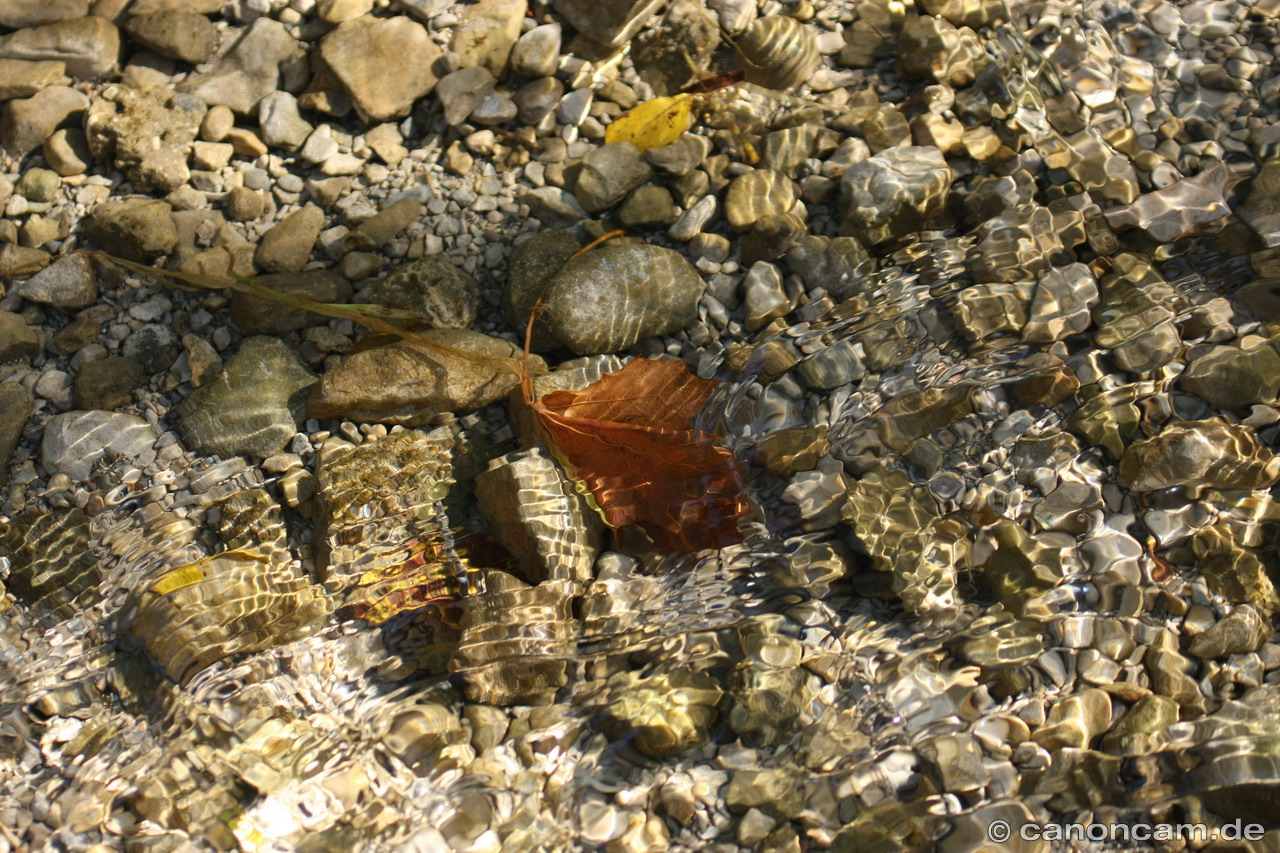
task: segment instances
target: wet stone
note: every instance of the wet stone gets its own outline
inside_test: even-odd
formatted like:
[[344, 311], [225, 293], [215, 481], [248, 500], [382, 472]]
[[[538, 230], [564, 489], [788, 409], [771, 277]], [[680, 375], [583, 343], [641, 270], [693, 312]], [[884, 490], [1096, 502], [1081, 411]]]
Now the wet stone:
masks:
[[35, 399], [30, 390], [15, 382], [0, 383], [0, 486], [4, 485], [8, 478], [8, 469], [27, 421], [34, 409]]
[[1280, 391], [1280, 357], [1271, 345], [1261, 345], [1245, 350], [1235, 346], [1217, 346], [1195, 358], [1181, 375], [1178, 381], [1182, 388], [1201, 397], [1217, 408], [1236, 411], [1248, 408], [1256, 404], [1269, 404], [1275, 402]]
[[[505, 340], [462, 329], [435, 329], [418, 333], [422, 338], [441, 344], [439, 352], [408, 344], [395, 344], [358, 351], [345, 357], [339, 366], [326, 372], [309, 398], [308, 411], [312, 417], [345, 417], [356, 421], [416, 425], [429, 422], [443, 412], [471, 411], [502, 399], [520, 381], [516, 366], [523, 349]], [[539, 358], [531, 363], [530, 371], [545, 369]]]
[[89, 519], [80, 508], [50, 512], [34, 506], [18, 514], [9, 524], [0, 524], [0, 555], [7, 556], [11, 564], [5, 587], [22, 601], [49, 607], [67, 616], [75, 614], [77, 597], [96, 587], [101, 578], [101, 570], [92, 552], [89, 536]]
[[1271, 487], [1280, 479], [1280, 460], [1268, 449], [1259, 445], [1252, 429], [1246, 426], [1213, 421], [1175, 421], [1154, 437], [1135, 443], [1126, 450], [1120, 464], [1120, 476], [1135, 491], [1150, 491], [1178, 486], [1230, 489], [1250, 489]]
[[41, 447], [41, 462], [49, 472], [65, 474], [75, 482], [87, 478], [95, 464], [107, 454], [131, 460], [138, 464], [146, 464], [156, 457], [152, 447], [158, 436], [156, 429], [137, 416], [97, 410], [89, 411], [73, 411], [54, 416], [46, 423]]
[[144, 384], [145, 375], [142, 366], [132, 359], [114, 356], [89, 362], [80, 367], [74, 383], [75, 405], [82, 409], [113, 409], [133, 402], [133, 391]]
[[201, 452], [226, 457], [244, 454], [264, 458], [282, 450], [295, 433], [304, 416], [305, 393], [317, 380], [289, 347], [275, 338], [253, 337], [245, 340], [236, 354], [229, 359], [218, 378], [194, 391], [176, 407], [179, 429], [187, 445]]
[[1112, 708], [1111, 697], [1104, 691], [1091, 687], [1054, 703], [1044, 724], [1031, 735], [1034, 741], [1049, 750], [1071, 747], [1083, 749], [1110, 726]]
[[468, 329], [475, 321], [479, 307], [479, 285], [472, 276], [443, 258], [435, 256], [428, 256], [400, 267], [373, 285], [362, 301], [415, 312], [424, 316], [432, 329]]
[[623, 226], [631, 228], [656, 228], [668, 226], [675, 220], [678, 212], [670, 193], [666, 188], [646, 185], [637, 189], [619, 209], [618, 217]]
[[735, 231], [746, 231], [765, 216], [788, 213], [794, 205], [798, 197], [796, 185], [782, 173], [771, 169], [756, 169], [734, 179], [730, 184], [726, 197], [724, 210], [726, 219]]
[[806, 233], [805, 223], [797, 215], [788, 213], [767, 215], [758, 220], [740, 242], [740, 260], [743, 265], [749, 267], [759, 261], [773, 261], [779, 258], [796, 244]]
[[843, 227], [865, 244], [879, 244], [919, 229], [927, 219], [940, 213], [944, 208], [952, 180], [952, 172], [937, 148], [912, 146], [888, 149], [851, 167], [841, 180], [841, 196], [845, 211]]
[[538, 26], [527, 32], [518, 39], [511, 54], [511, 66], [515, 73], [529, 78], [547, 77], [554, 73], [559, 58], [562, 32], [559, 24], [552, 23]]
[[1092, 323], [1091, 309], [1099, 300], [1097, 284], [1089, 268], [1078, 262], [1062, 267], [1055, 267], [1044, 272], [1039, 277], [1028, 311], [1028, 320], [1022, 331], [1023, 340], [1034, 343], [1050, 343], [1087, 330]]
[[179, 355], [179, 343], [176, 335], [170, 326], [158, 323], [148, 323], [143, 325], [129, 335], [125, 340], [121, 351], [124, 356], [135, 361], [149, 374], [161, 373], [169, 369]]
[[1255, 608], [1246, 603], [1232, 609], [1231, 613], [1202, 633], [1193, 637], [1188, 647], [1189, 654], [1205, 660], [1220, 659], [1232, 654], [1240, 654], [1258, 650], [1273, 634], [1272, 628]]
[[841, 300], [846, 299], [854, 294], [859, 279], [870, 266], [869, 256], [860, 243], [853, 237], [842, 237], [830, 238], [824, 236], [806, 235], [799, 238], [796, 245], [787, 250], [785, 257], [788, 268], [802, 279], [808, 289], [824, 288], [834, 299]]
[[669, 145], [648, 149], [644, 154], [645, 160], [659, 170], [677, 176], [688, 175], [701, 164], [710, 151], [710, 142], [704, 137], [686, 133]]
[[0, 38], [0, 58], [65, 62], [67, 74], [82, 80], [94, 80], [114, 70], [120, 53], [120, 34], [116, 27], [103, 17], [90, 15], [52, 22], [44, 25], [21, 29]]
[[655, 758], [675, 757], [706, 742], [710, 728], [717, 718], [716, 706], [724, 693], [707, 674], [682, 670], [637, 679], [626, 673], [616, 679], [619, 683], [606, 712], [622, 734], [631, 732], [635, 747], [645, 755]]
[[60, 259], [18, 286], [16, 290], [25, 299], [63, 310], [72, 311], [88, 307], [97, 301], [98, 294], [96, 270], [86, 254], [76, 253]]
[[438, 704], [421, 704], [397, 713], [382, 740], [388, 750], [415, 771], [425, 772], [438, 752], [448, 745], [460, 742], [465, 739], [466, 733], [457, 714], [450, 709]]
[[491, 522], [493, 534], [517, 559], [523, 576], [531, 583], [557, 579], [585, 583], [590, 582], [602, 529], [597, 517], [551, 457], [538, 448], [495, 458], [476, 480], [476, 498], [481, 510]]
[[652, 244], [607, 244], [565, 262], [549, 283], [538, 323], [551, 337], [579, 355], [615, 352], [628, 348], [641, 339], [653, 335], [668, 334], [684, 328], [696, 319], [696, 307], [705, 285], [688, 261], [676, 252]]
[[[326, 322], [327, 318], [313, 312], [280, 303], [267, 297], [236, 291], [231, 294], [230, 306], [233, 319], [246, 335], [278, 335]], [[345, 278], [329, 270], [310, 270], [299, 272], [286, 272], [259, 276], [255, 279], [264, 286], [281, 293], [325, 303], [344, 303], [352, 295], [352, 288]]]
[[1169, 726], [1177, 722], [1179, 715], [1179, 705], [1168, 697], [1151, 694], [1138, 699], [1103, 740], [1103, 746], [1107, 751], [1125, 754], [1146, 754], [1155, 750], [1159, 735]]
[[231, 656], [268, 649], [312, 632], [327, 610], [319, 588], [309, 583], [297, 565], [274, 563], [270, 557], [241, 548], [210, 557], [189, 565], [174, 567], [137, 592], [129, 632], [142, 643], [158, 666], [173, 680], [182, 684], [213, 663]]
[[0, 100], [28, 98], [60, 79], [65, 72], [65, 63], [54, 61], [30, 61], [15, 59], [0, 59], [0, 87]]
[[[574, 254], [581, 248], [581, 244], [571, 231], [560, 229], [538, 232], [511, 252], [508, 269], [507, 284], [503, 296], [503, 308], [510, 328], [518, 334], [525, 332], [532, 306], [541, 294], [548, 279]], [[540, 324], [535, 324], [532, 340], [532, 351], [543, 352], [554, 346], [554, 340]]]
[[1051, 267], [1051, 257], [1064, 249], [1054, 225], [1054, 218], [1047, 208], [1033, 203], [1019, 206], [1013, 210], [982, 223], [974, 232], [980, 241], [974, 252], [972, 266], [975, 277], [984, 282], [1012, 282], [1048, 272]]

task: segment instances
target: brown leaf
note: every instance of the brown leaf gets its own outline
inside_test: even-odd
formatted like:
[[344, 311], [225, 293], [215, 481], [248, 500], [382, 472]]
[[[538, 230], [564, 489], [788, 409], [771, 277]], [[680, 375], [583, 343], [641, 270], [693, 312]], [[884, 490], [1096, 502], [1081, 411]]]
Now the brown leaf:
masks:
[[742, 539], [735, 520], [748, 509], [740, 476], [732, 453], [717, 445], [715, 435], [690, 427], [717, 383], [691, 375], [682, 362], [635, 359], [619, 372], [607, 375], [581, 392], [556, 391], [531, 404], [548, 441], [572, 476], [584, 482], [609, 526], [639, 525], [661, 549], [686, 553], [738, 543]]

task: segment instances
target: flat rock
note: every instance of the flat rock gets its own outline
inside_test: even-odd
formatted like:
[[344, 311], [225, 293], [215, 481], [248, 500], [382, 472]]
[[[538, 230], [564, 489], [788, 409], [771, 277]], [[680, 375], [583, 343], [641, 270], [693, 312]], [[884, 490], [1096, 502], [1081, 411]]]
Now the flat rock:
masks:
[[324, 212], [317, 206], [308, 204], [287, 216], [264, 235], [254, 257], [256, 266], [265, 272], [271, 273], [300, 271], [309, 260], [324, 223]]
[[124, 85], [109, 87], [91, 106], [85, 120], [86, 139], [93, 157], [110, 162], [126, 172], [136, 189], [169, 193], [188, 182], [190, 173], [187, 163], [206, 111], [205, 103], [192, 95], [172, 93], [160, 87], [142, 91]]
[[73, 253], [59, 259], [49, 266], [19, 285], [16, 290], [24, 299], [63, 310], [72, 311], [86, 308], [95, 303], [98, 297], [97, 272], [90, 258], [85, 253]]
[[64, 86], [49, 86], [29, 98], [6, 102], [0, 115], [0, 144], [9, 155], [18, 160], [42, 145], [54, 131], [65, 123], [72, 121], [90, 105], [88, 97], [75, 89]]
[[277, 147], [290, 151], [299, 149], [314, 129], [300, 114], [296, 98], [287, 92], [276, 91], [263, 98], [258, 107], [258, 119], [262, 139], [268, 146]]
[[116, 27], [103, 17], [87, 16], [63, 20], [41, 26], [22, 29], [0, 38], [0, 58], [12, 59], [58, 61], [64, 62], [68, 74], [79, 79], [90, 80], [104, 76], [115, 69], [120, 51], [120, 34]]
[[1135, 491], [1150, 491], [1178, 486], [1226, 489], [1249, 489], [1268, 488], [1280, 480], [1280, 460], [1267, 447], [1260, 447], [1252, 429], [1247, 426], [1208, 420], [1173, 422], [1155, 437], [1134, 443], [1124, 452], [1119, 468], [1121, 478]]
[[1178, 381], [1182, 388], [1200, 397], [1220, 409], [1240, 411], [1257, 404], [1270, 404], [1275, 402], [1280, 391], [1280, 356], [1273, 347], [1264, 344], [1244, 351], [1237, 346], [1215, 346], [1195, 359], [1180, 376]]
[[241, 115], [252, 114], [261, 100], [277, 89], [279, 64], [292, 55], [298, 43], [289, 35], [284, 25], [268, 17], [260, 17], [252, 23], [226, 53], [207, 71], [190, 77], [178, 86], [179, 91], [197, 96], [208, 105], [224, 105]]
[[282, 450], [295, 433], [304, 416], [307, 391], [317, 380], [288, 345], [275, 338], [260, 336], [246, 339], [215, 380], [195, 390], [176, 407], [179, 430], [188, 446], [200, 452], [224, 457], [246, 455], [264, 458]]
[[[329, 319], [313, 312], [286, 305], [266, 297], [236, 291], [232, 293], [230, 305], [233, 319], [246, 335], [279, 335], [325, 322]], [[352, 293], [352, 287], [346, 279], [331, 270], [312, 270], [262, 275], [255, 279], [264, 286], [281, 293], [304, 297], [318, 302], [333, 303], [347, 302]]]
[[[378, 18], [366, 16], [341, 24], [323, 39], [320, 46], [320, 55], [351, 97], [352, 103], [365, 121], [370, 122], [402, 117], [408, 114], [415, 101], [429, 93], [438, 81], [432, 67], [441, 54], [423, 26], [406, 17]], [[388, 62], [386, 57], [395, 57], [396, 61]]]
[[171, 10], [144, 15], [134, 15], [125, 22], [125, 30], [132, 40], [160, 55], [197, 65], [208, 60], [215, 54], [219, 41], [218, 29], [205, 15], [183, 10]]
[[428, 256], [399, 267], [384, 278], [374, 284], [363, 301], [416, 312], [425, 316], [434, 329], [467, 329], [474, 323], [479, 309], [480, 289], [476, 279], [440, 256]]
[[0, 383], [0, 487], [6, 484], [8, 477], [8, 469], [27, 421], [34, 410], [35, 400], [33, 394], [23, 386], [15, 382]]
[[133, 391], [144, 384], [145, 376], [142, 366], [133, 359], [117, 356], [109, 356], [104, 359], [86, 362], [80, 368], [74, 381], [75, 406], [81, 409], [101, 409], [108, 410], [127, 405], [133, 401]]
[[446, 123], [453, 127], [462, 123], [493, 89], [496, 84], [496, 77], [485, 67], [474, 66], [461, 68], [446, 75], [440, 79], [435, 89], [435, 93], [443, 108]]
[[940, 150], [927, 146], [893, 147], [852, 166], [841, 180], [841, 196], [845, 211], [843, 228], [865, 244], [874, 245], [905, 235], [919, 229], [927, 219], [943, 211], [951, 187], [952, 173]]
[[583, 157], [581, 168], [574, 192], [582, 207], [589, 212], [597, 212], [607, 209], [622, 200], [629, 192], [642, 184], [652, 176], [652, 167], [643, 159], [640, 151], [628, 141], [608, 144], [593, 149]]
[[573, 225], [589, 217], [587, 213], [575, 196], [562, 188], [554, 186], [546, 186], [531, 190], [524, 190], [519, 197], [521, 202], [529, 206], [531, 215], [550, 227], [559, 227]]
[[15, 59], [0, 59], [0, 100], [9, 100], [30, 97], [63, 77], [65, 70], [65, 63], [60, 61], [31, 61]]
[[37, 351], [40, 345], [38, 336], [21, 315], [6, 311], [0, 311], [0, 365], [28, 357]]
[[3, 0], [0, 4], [0, 27], [11, 29], [24, 29], [84, 16], [88, 13], [89, 0]]
[[154, 374], [167, 371], [178, 357], [180, 350], [179, 341], [176, 334], [170, 326], [159, 323], [146, 323], [129, 334], [120, 350], [128, 358], [138, 363], [147, 374]]
[[[308, 414], [317, 418], [342, 417], [357, 421], [413, 425], [425, 424], [443, 412], [470, 411], [498, 401], [519, 384], [518, 365], [522, 349], [507, 341], [461, 328], [422, 331], [419, 335], [445, 348], [435, 352], [405, 342], [354, 352], [322, 377], [308, 402]], [[541, 358], [531, 359], [531, 371], [546, 371]]]
[[50, 474], [64, 474], [74, 481], [81, 481], [89, 476], [98, 460], [108, 453], [130, 460], [139, 465], [149, 464], [155, 457], [153, 446], [158, 438], [157, 429], [135, 415], [98, 410], [86, 411], [77, 410], [54, 416], [46, 423], [41, 446], [41, 463]]
[[606, 244], [566, 262], [549, 282], [538, 324], [560, 343], [581, 356], [622, 351], [648, 336], [674, 333], [696, 320], [696, 307], [704, 289], [703, 280], [683, 256], [671, 250], [648, 244]]
[[153, 199], [136, 198], [104, 202], [94, 209], [86, 230], [86, 235], [111, 254], [144, 263], [169, 254], [177, 244], [178, 236], [172, 216], [172, 208], [167, 202]]
[[787, 213], [794, 205], [799, 195], [795, 183], [779, 171], [768, 169], [755, 169], [734, 179], [730, 184], [726, 197], [724, 210], [726, 219], [735, 231], [744, 231], [751, 228], [756, 222], [764, 218]]
[[[1129, 206], [1108, 210], [1105, 214], [1107, 222], [1115, 229], [1137, 228], [1157, 242], [1168, 243], [1191, 236], [1216, 232], [1226, 224], [1225, 219], [1231, 212], [1224, 197], [1230, 172], [1219, 161], [1194, 177], [1186, 178], [1162, 189], [1144, 193]], [[1266, 206], [1251, 192], [1247, 202], [1238, 211], [1242, 218], [1254, 225], [1265, 240], [1275, 239], [1265, 212]]]
[[521, 33], [521, 22], [526, 16], [527, 0], [479, 0], [461, 7], [459, 25], [455, 27], [451, 50], [458, 55], [462, 67], [476, 66], [485, 68], [496, 78], [504, 75], [514, 46]]

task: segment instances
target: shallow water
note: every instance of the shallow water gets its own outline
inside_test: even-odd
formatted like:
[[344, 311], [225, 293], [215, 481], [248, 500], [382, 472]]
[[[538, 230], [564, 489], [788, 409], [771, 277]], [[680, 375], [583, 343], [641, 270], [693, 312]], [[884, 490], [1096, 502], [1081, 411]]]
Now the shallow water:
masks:
[[470, 416], [438, 429], [377, 435], [321, 464], [323, 503], [308, 520], [281, 511], [274, 484], [242, 463], [180, 458], [172, 475], [107, 459], [94, 472], [104, 506], [95, 514], [31, 510], [22, 529], [49, 531], [0, 622], [0, 734], [5, 792], [52, 827], [54, 849], [380, 849], [485, 851], [535, 849], [981, 849], [991, 823], [1269, 820], [1280, 777], [1270, 699], [1280, 662], [1275, 644], [1200, 656], [1195, 640], [1247, 604], [1272, 639], [1274, 510], [1265, 476], [1277, 421], [1269, 403], [1247, 413], [1254, 438], [1224, 428], [1207, 436], [1238, 451], [1211, 470], [1139, 492], [1119, 463], [1128, 448], [1179, 421], [1242, 421], [1176, 384], [1185, 352], [1210, 342], [1271, 346], [1275, 334], [1231, 297], [1270, 263], [1256, 235], [1228, 214], [1225, 230], [1168, 242], [1113, 226], [1086, 187], [1114, 201], [1138, 194], [1136, 179], [1094, 163], [1088, 138], [1068, 144], [1045, 104], [1069, 89], [1085, 105], [1108, 105], [1133, 79], [1138, 27], [1126, 11], [1041, 22], [1036, 51], [1011, 27], [985, 46], [997, 56], [983, 85], [993, 115], [1012, 118], [1044, 163], [970, 191], [954, 224], [881, 249], [855, 279], [808, 288], [800, 322], [732, 351], [729, 334], [683, 353], [702, 375], [727, 379], [703, 417], [742, 462], [753, 506], [741, 545], [693, 558], [601, 556], [590, 584], [559, 578], [534, 586], [487, 568], [489, 550], [471, 483], [489, 458], [517, 446], [501, 415]]

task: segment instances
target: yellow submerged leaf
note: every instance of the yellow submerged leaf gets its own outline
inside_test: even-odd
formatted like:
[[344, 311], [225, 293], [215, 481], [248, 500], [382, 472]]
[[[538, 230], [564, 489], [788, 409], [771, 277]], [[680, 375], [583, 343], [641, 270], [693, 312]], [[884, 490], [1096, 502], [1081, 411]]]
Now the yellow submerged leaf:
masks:
[[243, 548], [219, 553], [171, 570], [160, 576], [151, 586], [151, 592], [163, 596], [200, 582], [206, 578], [207, 574], [204, 567], [208, 564], [228, 557], [266, 562], [268, 558]]
[[630, 142], [641, 152], [673, 143], [691, 126], [692, 95], [683, 95], [655, 98], [642, 103], [620, 116], [606, 127], [605, 143]]

